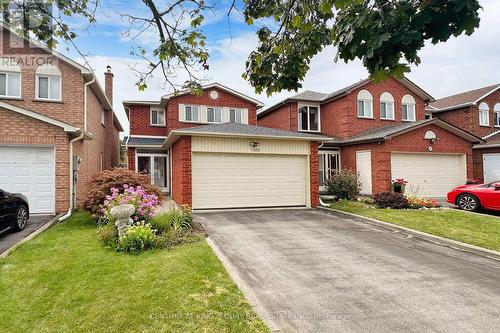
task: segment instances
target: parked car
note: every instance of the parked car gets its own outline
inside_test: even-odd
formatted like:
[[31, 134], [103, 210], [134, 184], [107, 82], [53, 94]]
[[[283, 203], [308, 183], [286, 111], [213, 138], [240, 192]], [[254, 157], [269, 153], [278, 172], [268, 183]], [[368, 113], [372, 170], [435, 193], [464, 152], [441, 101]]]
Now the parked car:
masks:
[[470, 211], [475, 211], [481, 208], [493, 210], [500, 210], [500, 180], [482, 184], [472, 184], [455, 187], [447, 196], [448, 202], [457, 205], [460, 209]]
[[0, 189], [0, 234], [6, 231], [12, 229], [16, 231], [21, 231], [26, 227], [29, 216], [29, 210], [28, 199], [24, 195], [11, 193]]

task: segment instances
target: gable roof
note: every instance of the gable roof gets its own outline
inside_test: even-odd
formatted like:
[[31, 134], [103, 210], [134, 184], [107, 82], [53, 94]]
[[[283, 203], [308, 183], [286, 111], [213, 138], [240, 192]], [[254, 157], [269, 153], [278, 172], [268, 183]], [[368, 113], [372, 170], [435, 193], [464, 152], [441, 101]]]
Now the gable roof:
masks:
[[496, 84], [472, 90], [449, 96], [439, 99], [430, 104], [426, 110], [432, 112], [440, 112], [447, 111], [459, 108], [477, 104], [481, 100], [492, 93], [496, 91], [500, 88], [500, 84]]
[[165, 142], [168, 147], [177, 140], [180, 136], [199, 136], [228, 137], [257, 138], [261, 138], [293, 140], [316, 141], [328, 141], [332, 138], [323, 135], [297, 132], [292, 132], [278, 129], [246, 124], [232, 123], [222, 123], [218, 124], [213, 124], [175, 130], [171, 131]]
[[66, 132], [75, 133], [83, 133], [88, 138], [93, 138], [92, 134], [74, 126], [64, 122], [58, 120], [24, 108], [1, 101], [0, 102], [0, 107], [29, 117], [61, 128]]
[[[275, 110], [280, 105], [293, 101], [316, 101], [320, 103], [323, 103], [343, 97], [349, 94], [353, 91], [371, 82], [371, 80], [367, 78], [345, 87], [329, 94], [325, 94], [312, 91], [305, 91], [285, 99], [258, 113], [257, 116], [259, 118]], [[410, 80], [405, 77], [401, 79], [396, 79], [407, 88], [425, 101], [434, 101], [434, 98]]]
[[487, 148], [500, 148], [500, 130], [494, 132], [487, 136], [483, 137], [483, 139], [487, 141], [486, 142], [479, 144], [474, 145], [473, 147], [474, 149]]
[[[238, 96], [238, 97], [256, 105], [258, 107], [262, 107], [263, 103], [253, 98], [228, 87], [216, 82], [205, 85], [204, 84], [201, 88], [204, 90], [212, 88], [217, 88], [226, 92], [233, 95]], [[161, 97], [161, 100], [167, 100], [171, 98], [183, 95], [190, 94], [190, 90], [184, 90], [186, 91], [182, 91], [175, 93], [168, 94]]]
[[385, 141], [394, 137], [414, 130], [431, 124], [435, 125], [444, 129], [473, 143], [481, 143], [485, 140], [439, 119], [435, 118], [435, 119], [422, 120], [414, 122], [395, 125], [390, 125], [367, 131], [351, 137], [347, 138], [334, 140], [325, 144], [328, 146], [340, 146], [374, 142]]

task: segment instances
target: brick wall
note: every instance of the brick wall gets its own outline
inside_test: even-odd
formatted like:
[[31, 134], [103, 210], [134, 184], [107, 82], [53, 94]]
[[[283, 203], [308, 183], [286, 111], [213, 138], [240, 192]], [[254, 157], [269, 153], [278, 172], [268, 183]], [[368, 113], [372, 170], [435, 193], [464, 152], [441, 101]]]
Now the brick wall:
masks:
[[192, 173], [191, 169], [192, 165], [191, 141], [191, 137], [185, 137], [180, 138], [171, 148], [172, 160], [172, 187], [171, 194], [174, 201], [179, 204], [192, 206]]
[[258, 119], [258, 125], [261, 126], [280, 129], [290, 131], [297, 131], [298, 127], [297, 118], [298, 118], [297, 109], [297, 102], [288, 102], [269, 113]]
[[[429, 125], [401, 135], [384, 143], [372, 143], [341, 147], [342, 168], [356, 171], [356, 151], [367, 150], [371, 150], [372, 168], [372, 193], [391, 190], [391, 152], [427, 153], [431, 154], [448, 153], [466, 154], [467, 164], [467, 178], [471, 178], [473, 174], [472, 144], [468, 141], [457, 136], [441, 128], [434, 125]], [[427, 148], [429, 144], [428, 140], [423, 140], [424, 134], [427, 130], [431, 130], [435, 132], [440, 140], [434, 145], [432, 153], [428, 152]]]
[[474, 149], [473, 152], [473, 178], [478, 179], [482, 181], [484, 181], [483, 159], [483, 154], [487, 154], [500, 153], [500, 147], [495, 147], [497, 148]]
[[310, 158], [310, 191], [311, 207], [319, 206], [319, 185], [318, 162], [318, 142], [311, 142], [310, 147], [311, 147]]
[[136, 170], [135, 161], [136, 152], [136, 148], [130, 147], [129, 147], [127, 151], [128, 167], [128, 169], [134, 171]]
[[55, 147], [56, 155], [56, 189], [55, 193], [56, 197], [56, 213], [67, 211], [69, 207], [69, 150], [68, 135], [60, 128], [11, 111], [0, 108], [0, 144], [26, 144], [31, 146], [38, 145], [51, 145]]
[[140, 135], [163, 136], [167, 136], [167, 126], [150, 126], [150, 105], [132, 105], [129, 112], [130, 132], [131, 135]]

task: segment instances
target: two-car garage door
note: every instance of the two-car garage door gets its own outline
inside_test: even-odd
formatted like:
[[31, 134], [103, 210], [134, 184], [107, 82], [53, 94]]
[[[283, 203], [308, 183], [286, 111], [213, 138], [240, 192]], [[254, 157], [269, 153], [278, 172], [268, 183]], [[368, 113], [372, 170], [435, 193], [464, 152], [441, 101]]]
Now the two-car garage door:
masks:
[[29, 199], [30, 213], [53, 213], [55, 208], [55, 168], [54, 147], [34, 147], [16, 146], [12, 146], [0, 146], [0, 188], [9, 192], [16, 193], [22, 193]]
[[453, 187], [464, 184], [466, 180], [466, 167], [464, 155], [439, 154], [427, 154], [393, 153], [391, 156], [391, 161], [392, 179], [403, 178], [408, 181], [407, 192], [430, 197], [446, 197], [447, 193], [452, 190]]
[[220, 153], [206, 153], [198, 152], [193, 154], [193, 209], [228, 208], [295, 206], [306, 206], [307, 197], [308, 157], [303, 155], [279, 155]]

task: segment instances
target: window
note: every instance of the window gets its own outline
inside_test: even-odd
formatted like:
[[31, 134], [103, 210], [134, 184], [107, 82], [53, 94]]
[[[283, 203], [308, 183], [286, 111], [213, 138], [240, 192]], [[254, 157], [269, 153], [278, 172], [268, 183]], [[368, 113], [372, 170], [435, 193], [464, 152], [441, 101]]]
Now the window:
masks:
[[327, 181], [335, 174], [340, 171], [340, 151], [318, 151], [319, 185], [320, 186], [325, 186], [326, 181]]
[[496, 103], [494, 107], [494, 126], [499, 127], [500, 127], [500, 103]]
[[[402, 101], [402, 120], [405, 121], [414, 121], [416, 120], [416, 116], [415, 107], [416, 103], [414, 97], [408, 94], [403, 96]], [[427, 114], [425, 119], [429, 119], [431, 118], [427, 118]]]
[[320, 130], [319, 121], [320, 123], [319, 107], [315, 106], [300, 106], [298, 113], [298, 129], [301, 131], [314, 131], [316, 132]]
[[229, 112], [229, 121], [232, 123], [242, 123], [242, 110], [240, 109], [230, 109]]
[[54, 100], [58, 101], [61, 100], [61, 74], [58, 68], [54, 65], [46, 64], [38, 67], [36, 71], [36, 98], [39, 99], [50, 100]]
[[373, 118], [373, 98], [370, 92], [366, 90], [362, 90], [358, 93], [357, 98], [357, 111], [358, 117], [363, 118]]
[[154, 109], [150, 109], [150, 125], [157, 126], [165, 126], [165, 110]]
[[489, 108], [487, 104], [483, 102], [479, 104], [479, 125], [482, 126], [489, 126]]
[[221, 108], [209, 107], [207, 109], [207, 122], [212, 123], [220, 123], [221, 121], [221, 116], [222, 112]]
[[105, 119], [106, 115], [105, 114], [105, 110], [103, 109], [101, 109], [101, 124], [104, 125], [105, 125]]
[[199, 121], [199, 107], [197, 106], [185, 106], [185, 119], [186, 121], [197, 122]]
[[20, 73], [14, 73], [4, 72], [0, 74], [0, 96], [3, 97], [17, 97], [17, 98], [21, 97], [20, 92], [21, 84]]
[[394, 100], [393, 95], [387, 92], [385, 92], [381, 94], [380, 101], [380, 118], [382, 119], [393, 120], [395, 119], [394, 114]]

